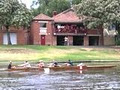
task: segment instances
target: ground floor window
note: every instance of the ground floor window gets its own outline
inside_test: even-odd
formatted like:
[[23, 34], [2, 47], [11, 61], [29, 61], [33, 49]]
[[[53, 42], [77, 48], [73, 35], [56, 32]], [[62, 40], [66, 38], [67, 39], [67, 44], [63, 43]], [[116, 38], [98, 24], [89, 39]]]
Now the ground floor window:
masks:
[[99, 36], [89, 36], [89, 46], [94, 46], [99, 45]]
[[73, 45], [76, 46], [84, 45], [84, 36], [73, 36]]
[[[17, 43], [17, 37], [16, 33], [10, 33], [10, 38], [12, 45], [18, 44]], [[8, 40], [7, 33], [4, 33], [3, 36], [3, 44], [6, 45], [8, 44]]]

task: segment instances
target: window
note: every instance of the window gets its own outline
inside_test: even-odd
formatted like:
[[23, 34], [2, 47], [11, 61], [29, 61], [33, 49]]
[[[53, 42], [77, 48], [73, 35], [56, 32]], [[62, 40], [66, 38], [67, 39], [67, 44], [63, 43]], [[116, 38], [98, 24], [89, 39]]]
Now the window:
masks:
[[40, 27], [40, 34], [42, 35], [46, 35], [47, 33], [47, 23], [49, 22], [45, 21], [39, 21]]
[[46, 28], [46, 23], [40, 23], [40, 28]]

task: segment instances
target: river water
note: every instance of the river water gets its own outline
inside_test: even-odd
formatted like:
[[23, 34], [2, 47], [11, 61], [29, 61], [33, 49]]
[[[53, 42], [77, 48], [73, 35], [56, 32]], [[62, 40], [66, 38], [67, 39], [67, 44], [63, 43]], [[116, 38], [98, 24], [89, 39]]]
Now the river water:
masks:
[[27, 72], [23, 71], [12, 71], [12, 72], [4, 70], [2, 67], [0, 70], [0, 90], [120, 90], [120, 68], [118, 65], [117, 67], [110, 69], [97, 69], [78, 71], [80, 70], [66, 71], [51, 71], [48, 73], [47, 73], [43, 71], [31, 71]]

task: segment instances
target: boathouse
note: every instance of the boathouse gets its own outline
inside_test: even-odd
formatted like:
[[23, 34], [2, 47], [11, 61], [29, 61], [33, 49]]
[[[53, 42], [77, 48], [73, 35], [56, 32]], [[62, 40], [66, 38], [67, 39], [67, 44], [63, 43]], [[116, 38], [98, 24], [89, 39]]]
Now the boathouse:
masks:
[[47, 15], [41, 14], [39, 15], [34, 18], [33, 19], [31, 26], [30, 34], [31, 36], [31, 42], [32, 44], [47, 45], [65, 45], [82, 46], [92, 46], [90, 45], [97, 46], [104, 45], [103, 35], [103, 31], [102, 28], [100, 28], [92, 30], [88, 29], [84, 26], [82, 21], [83, 19], [77, 16], [73, 9], [69, 9], [67, 10], [62, 12], [58, 14], [55, 12], [53, 13], [53, 17], [45, 16]]

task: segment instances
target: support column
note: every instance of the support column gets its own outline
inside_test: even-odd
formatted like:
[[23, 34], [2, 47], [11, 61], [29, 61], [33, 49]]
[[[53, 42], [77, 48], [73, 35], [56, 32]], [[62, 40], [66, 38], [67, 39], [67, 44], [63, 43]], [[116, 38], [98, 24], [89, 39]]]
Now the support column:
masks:
[[68, 41], [69, 45], [73, 45], [73, 36], [68, 36]]
[[104, 40], [103, 36], [100, 36], [99, 39], [99, 44], [100, 46], [104, 45]]
[[84, 46], [89, 46], [89, 37], [88, 36], [84, 36]]
[[52, 40], [53, 44], [51, 45], [56, 46], [57, 46], [57, 36], [53, 36], [53, 42]]

